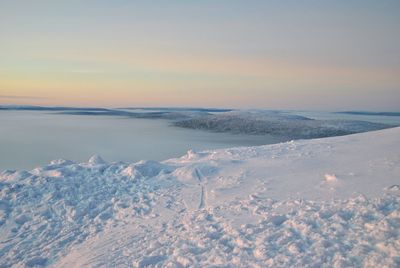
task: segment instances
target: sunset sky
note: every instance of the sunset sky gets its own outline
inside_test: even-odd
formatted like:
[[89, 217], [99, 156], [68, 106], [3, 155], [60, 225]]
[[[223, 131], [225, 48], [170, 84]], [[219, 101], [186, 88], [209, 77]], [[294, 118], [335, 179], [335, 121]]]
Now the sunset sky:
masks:
[[384, 110], [400, 110], [400, 1], [266, 1], [205, 1], [156, 1], [98, 0], [38, 1], [0, 0], [0, 104], [20, 104], [117, 107], [130, 106], [176, 106], [338, 110], [343, 109]]

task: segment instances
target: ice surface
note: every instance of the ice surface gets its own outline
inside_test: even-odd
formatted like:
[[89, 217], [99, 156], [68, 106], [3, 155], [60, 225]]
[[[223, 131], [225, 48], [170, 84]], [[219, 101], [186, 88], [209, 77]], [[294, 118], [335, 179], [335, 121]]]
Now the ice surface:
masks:
[[0, 177], [0, 267], [50, 266], [57, 267], [194, 267], [236, 266], [246, 267], [398, 267], [400, 250], [400, 193], [399, 189], [400, 167], [400, 128], [384, 130], [340, 137], [298, 141], [255, 147], [247, 147], [201, 152], [189, 151], [187, 155], [161, 162], [153, 161], [142, 161], [135, 163], [108, 163], [96, 155], [83, 164], [65, 160], [55, 160], [48, 165], [29, 171], [4, 171]]

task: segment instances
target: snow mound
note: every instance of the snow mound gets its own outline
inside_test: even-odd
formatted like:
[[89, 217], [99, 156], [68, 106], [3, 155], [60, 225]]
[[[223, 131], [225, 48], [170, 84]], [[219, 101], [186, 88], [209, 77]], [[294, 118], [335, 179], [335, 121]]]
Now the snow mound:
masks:
[[89, 159], [88, 164], [95, 165], [102, 165], [107, 163], [100, 157], [101, 156], [95, 155], [93, 156]]
[[333, 174], [325, 174], [325, 181], [328, 182], [334, 182], [338, 181], [337, 177]]
[[[76, 163], [66, 160], [55, 160], [48, 165], [29, 171], [4, 171], [0, 176], [0, 267], [50, 266], [55, 267], [161, 267], [212, 267], [216, 266], [241, 267], [360, 267], [399, 267], [400, 243], [400, 197], [398, 182], [400, 171], [400, 128], [334, 138], [297, 141], [265, 146], [236, 148], [204, 152], [189, 152], [183, 157], [162, 162], [142, 161], [135, 163], [108, 163], [97, 156], [84, 163]], [[335, 175], [325, 171], [334, 171]]]

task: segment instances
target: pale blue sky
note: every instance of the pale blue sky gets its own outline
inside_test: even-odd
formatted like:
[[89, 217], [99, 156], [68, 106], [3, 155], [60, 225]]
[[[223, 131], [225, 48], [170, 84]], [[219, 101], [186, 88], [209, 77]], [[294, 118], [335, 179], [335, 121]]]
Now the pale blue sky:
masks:
[[398, 110], [400, 99], [400, 1], [140, 1], [0, 1], [0, 96], [34, 96], [35, 98], [0, 98], [0, 103], [29, 102], [35, 104], [110, 106], [130, 105], [169, 106], [204, 106], [306, 109], [345, 109]]

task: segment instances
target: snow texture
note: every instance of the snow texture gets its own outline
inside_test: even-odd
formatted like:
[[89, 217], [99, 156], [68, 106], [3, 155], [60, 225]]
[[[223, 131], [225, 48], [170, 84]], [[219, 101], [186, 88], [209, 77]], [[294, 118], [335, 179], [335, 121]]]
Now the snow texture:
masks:
[[162, 162], [142, 161], [135, 163], [108, 163], [96, 155], [83, 164], [66, 160], [56, 160], [45, 166], [29, 171], [4, 171], [0, 177], [0, 267], [276, 267], [400, 267], [400, 127], [379, 131], [333, 138], [295, 141], [267, 146], [247, 147], [201, 152], [190, 151], [183, 157]]

